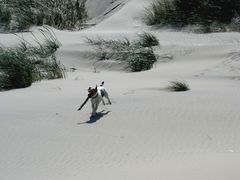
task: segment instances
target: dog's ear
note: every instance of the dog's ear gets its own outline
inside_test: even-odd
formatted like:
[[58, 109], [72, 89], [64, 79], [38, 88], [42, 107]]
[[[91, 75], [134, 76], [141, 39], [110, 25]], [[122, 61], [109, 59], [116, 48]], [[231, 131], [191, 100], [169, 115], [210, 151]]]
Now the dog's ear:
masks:
[[88, 90], [88, 92], [93, 88], [89, 87]]
[[97, 90], [97, 86], [96, 84], [95, 90]]

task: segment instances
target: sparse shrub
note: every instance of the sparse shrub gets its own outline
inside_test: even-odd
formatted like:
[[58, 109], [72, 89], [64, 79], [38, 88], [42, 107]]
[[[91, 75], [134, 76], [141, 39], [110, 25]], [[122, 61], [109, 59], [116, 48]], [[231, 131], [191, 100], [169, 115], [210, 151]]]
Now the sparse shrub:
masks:
[[64, 77], [64, 71], [62, 66], [56, 59], [55, 53], [60, 44], [50, 30], [41, 30], [46, 39], [48, 37], [44, 43], [37, 41], [37, 45], [33, 45], [26, 41], [22, 39], [22, 42], [16, 47], [11, 48], [5, 47], [0, 47], [0, 90], [7, 89], [21, 88], [28, 87], [32, 84], [32, 82], [44, 79], [51, 79], [60, 78]]
[[186, 82], [178, 81], [171, 81], [168, 87], [167, 88], [168, 90], [173, 91], [186, 91], [190, 90], [190, 89], [187, 83]]
[[127, 57], [126, 62], [127, 60], [128, 65], [132, 72], [137, 72], [151, 69], [153, 66], [153, 65], [157, 60], [157, 59], [154, 53], [152, 48], [142, 48], [135, 51], [140, 51], [138, 52], [130, 53]]
[[132, 72], [147, 70], [151, 69], [153, 65], [157, 60], [156, 56], [153, 51], [152, 46], [154, 46], [158, 43], [157, 38], [153, 35], [149, 33], [145, 33], [142, 37], [141, 35], [139, 40], [131, 41], [127, 38], [122, 39], [118, 40], [107, 40], [100, 38], [94, 39], [96, 40], [87, 38], [87, 42], [92, 45], [96, 45], [96, 50], [95, 57], [97, 57], [99, 61], [100, 60], [114, 59], [120, 61], [125, 62]]
[[107, 40], [97, 37], [99, 38], [93, 39], [87, 38], [86, 41], [88, 43], [95, 46], [96, 48], [96, 53], [93, 55], [99, 60], [106, 60], [111, 59], [122, 60], [126, 58], [127, 58], [127, 56], [128, 52], [132, 51], [133, 46], [131, 44], [130, 40], [126, 38], [117, 40]]

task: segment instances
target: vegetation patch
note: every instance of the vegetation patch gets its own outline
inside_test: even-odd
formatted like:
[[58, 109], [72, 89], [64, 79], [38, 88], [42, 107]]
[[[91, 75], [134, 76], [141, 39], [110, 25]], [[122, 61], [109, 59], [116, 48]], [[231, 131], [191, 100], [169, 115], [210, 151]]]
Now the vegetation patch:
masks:
[[171, 81], [168, 87], [167, 88], [168, 90], [173, 91], [186, 91], [190, 90], [189, 86], [186, 82], [180, 81]]
[[240, 24], [240, 4], [239, 0], [226, 0], [222, 1], [218, 0], [154, 0], [146, 10], [144, 18], [146, 24], [151, 25], [156, 25], [182, 27], [189, 25], [198, 25], [202, 28], [204, 32], [229, 31], [233, 30], [238, 32]]
[[87, 12], [85, 6], [86, 0], [0, 0], [0, 24], [2, 24], [10, 30], [15, 31], [23, 31], [28, 30], [31, 26], [35, 25], [40, 26], [45, 25], [43, 24], [49, 25], [58, 29], [65, 29], [72, 30], [81, 28], [82, 23], [84, 23], [87, 17]]
[[54, 35], [50, 30], [40, 30], [46, 39], [43, 43], [36, 41], [38, 45], [33, 45], [26, 41], [22, 39], [21, 43], [16, 47], [0, 47], [0, 90], [5, 90], [17, 88], [22, 88], [29, 87], [34, 81], [38, 81], [43, 79], [47, 79], [64, 78], [64, 68], [56, 59], [55, 53], [60, 46], [60, 44]]
[[5, 31], [9, 30], [10, 27], [9, 27], [11, 20], [11, 14], [9, 10], [6, 5], [4, 5], [1, 1], [1, 0], [0, 1], [0, 33], [1, 31]]
[[96, 46], [96, 53], [93, 55], [99, 60], [104, 60], [113, 59], [118, 61], [125, 62], [132, 72], [136, 72], [146, 70], [148, 70], [152, 68], [154, 63], [158, 60], [154, 52], [153, 47], [159, 45], [159, 42], [157, 38], [153, 35], [149, 33], [144, 32], [144, 33], [139, 35], [139, 39], [137, 40], [131, 41], [127, 38], [116, 40], [106, 40], [101, 38], [93, 39], [87, 38], [87, 42], [92, 45]]
[[159, 41], [156, 37], [156, 36], [148, 32], [144, 32], [138, 35], [139, 36], [139, 40], [138, 40], [140, 44], [140, 46], [145, 47], [150, 47], [157, 46], [159, 45]]

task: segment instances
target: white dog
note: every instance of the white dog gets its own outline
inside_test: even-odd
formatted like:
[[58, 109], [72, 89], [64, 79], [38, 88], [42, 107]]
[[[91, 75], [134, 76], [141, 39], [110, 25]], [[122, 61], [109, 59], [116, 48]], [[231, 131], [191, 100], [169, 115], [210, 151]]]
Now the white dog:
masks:
[[92, 116], [96, 116], [96, 112], [101, 101], [103, 102], [103, 105], [105, 105], [105, 103], [103, 97], [107, 98], [109, 104], [111, 104], [111, 102], [109, 98], [108, 94], [105, 88], [103, 87], [104, 83], [103, 81], [102, 84], [100, 86], [96, 86], [96, 87], [92, 89], [93, 88], [89, 87], [88, 92], [88, 98], [92, 99], [91, 100], [92, 110]]

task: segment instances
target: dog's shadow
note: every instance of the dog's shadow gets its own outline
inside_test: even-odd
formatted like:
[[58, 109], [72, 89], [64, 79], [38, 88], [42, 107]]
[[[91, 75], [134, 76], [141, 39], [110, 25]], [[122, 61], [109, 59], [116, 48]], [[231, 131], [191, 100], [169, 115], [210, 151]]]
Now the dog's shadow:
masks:
[[94, 116], [91, 116], [89, 120], [85, 122], [81, 123], [77, 123], [77, 125], [87, 124], [91, 124], [95, 123], [105, 116], [109, 114], [111, 111], [104, 112], [104, 110], [98, 113]]

